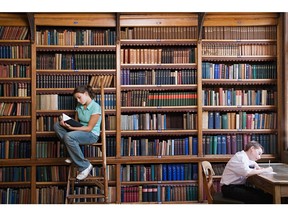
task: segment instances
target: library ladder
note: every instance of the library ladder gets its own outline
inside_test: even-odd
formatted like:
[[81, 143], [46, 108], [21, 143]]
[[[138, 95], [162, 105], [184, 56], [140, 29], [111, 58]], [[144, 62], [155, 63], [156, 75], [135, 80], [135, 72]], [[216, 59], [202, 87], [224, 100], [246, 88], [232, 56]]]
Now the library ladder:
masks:
[[106, 143], [105, 120], [105, 111], [104, 88], [102, 80], [101, 83], [101, 113], [102, 117], [100, 141], [89, 146], [95, 148], [99, 148], [101, 151], [100, 157], [92, 161], [91, 162], [93, 166], [95, 165], [99, 168], [99, 172], [96, 172], [96, 176], [90, 174], [87, 178], [81, 181], [76, 179], [77, 173], [77, 168], [72, 162], [69, 167], [67, 184], [66, 193], [66, 197], [65, 204], [86, 204], [107, 203], [108, 199], [108, 183], [106, 166]]

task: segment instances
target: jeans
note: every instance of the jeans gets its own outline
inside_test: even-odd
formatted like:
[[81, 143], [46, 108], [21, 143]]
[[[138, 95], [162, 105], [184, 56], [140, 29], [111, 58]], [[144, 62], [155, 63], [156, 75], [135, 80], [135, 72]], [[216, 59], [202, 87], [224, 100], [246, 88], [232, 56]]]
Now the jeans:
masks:
[[58, 137], [65, 145], [70, 156], [72, 160], [76, 165], [78, 167], [79, 171], [82, 171], [86, 169], [90, 164], [89, 160], [85, 159], [82, 151], [79, 144], [92, 144], [97, 142], [99, 138], [100, 137], [91, 132], [77, 131], [71, 131], [67, 130], [58, 123], [60, 122], [56, 122], [54, 125], [54, 129]]

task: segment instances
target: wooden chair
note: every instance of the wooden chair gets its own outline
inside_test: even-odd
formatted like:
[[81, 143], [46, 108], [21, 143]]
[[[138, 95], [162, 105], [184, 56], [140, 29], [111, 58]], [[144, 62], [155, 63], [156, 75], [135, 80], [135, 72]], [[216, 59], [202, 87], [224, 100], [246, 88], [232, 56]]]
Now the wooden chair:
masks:
[[223, 197], [222, 193], [216, 191], [213, 182], [213, 177], [215, 174], [215, 173], [210, 162], [206, 161], [203, 161], [202, 164], [202, 171], [203, 181], [204, 185], [203, 186], [205, 191], [207, 195], [208, 204], [244, 204], [243, 202], [236, 200], [228, 198]]
[[[69, 168], [68, 174], [68, 178], [66, 192], [66, 199], [65, 204], [75, 204], [73, 203], [81, 204], [87, 204], [89, 203], [94, 204], [99, 203], [99, 204], [108, 202], [108, 178], [107, 174], [106, 153], [106, 142], [105, 119], [105, 104], [104, 89], [103, 80], [101, 80], [101, 113], [102, 117], [101, 130], [101, 135], [100, 137], [101, 141], [89, 146], [99, 147], [102, 153], [100, 157], [93, 159], [93, 165], [97, 165], [101, 166], [101, 171], [98, 176], [93, 176], [89, 175], [85, 180], [79, 181], [76, 179], [77, 173], [78, 175], [77, 167], [72, 163]], [[93, 192], [89, 193], [86, 193], [87, 187], [93, 187]], [[76, 192], [76, 187], [81, 188], [79, 187], [85, 188], [80, 191]]]

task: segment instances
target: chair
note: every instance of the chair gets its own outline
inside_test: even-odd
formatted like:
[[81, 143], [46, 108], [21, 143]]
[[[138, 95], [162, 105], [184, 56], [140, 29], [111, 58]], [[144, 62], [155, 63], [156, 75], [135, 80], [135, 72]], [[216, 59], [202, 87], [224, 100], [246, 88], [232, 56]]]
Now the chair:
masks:
[[220, 192], [216, 192], [213, 182], [213, 177], [215, 174], [215, 173], [210, 162], [206, 161], [203, 161], [202, 164], [202, 173], [204, 185], [204, 189], [207, 195], [208, 204], [244, 204], [243, 202], [236, 200], [228, 198], [223, 197], [222, 193]]
[[[108, 203], [108, 178], [107, 174], [106, 153], [106, 142], [105, 119], [105, 103], [104, 90], [103, 79], [101, 79], [101, 112], [102, 118], [101, 129], [101, 133], [100, 137], [101, 141], [90, 145], [91, 146], [98, 147], [102, 153], [100, 157], [93, 160], [93, 164], [99, 165], [101, 168], [101, 170], [97, 176], [93, 176], [89, 175], [85, 180], [79, 181], [76, 179], [77, 173], [78, 175], [77, 168], [73, 163], [69, 166], [67, 185], [66, 192], [66, 199], [65, 204], [75, 204], [73, 203], [81, 204], [85, 204], [92, 203], [90, 204], [101, 203]], [[90, 186], [90, 191], [88, 194], [87, 191]]]

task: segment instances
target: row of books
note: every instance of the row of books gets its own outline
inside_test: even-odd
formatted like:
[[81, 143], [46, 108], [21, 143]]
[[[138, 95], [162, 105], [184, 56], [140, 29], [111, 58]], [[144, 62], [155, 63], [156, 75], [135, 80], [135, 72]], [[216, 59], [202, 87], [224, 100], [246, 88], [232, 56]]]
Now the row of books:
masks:
[[198, 168], [197, 164], [186, 163], [188, 164], [178, 163], [180, 164], [151, 164], [131, 165], [129, 164], [121, 166], [121, 175], [120, 177], [122, 182], [139, 181], [176, 181], [193, 180], [197, 180], [198, 176]]
[[30, 76], [30, 65], [18, 64], [0, 64], [0, 77], [3, 78], [29, 78]]
[[66, 150], [65, 144], [61, 142], [57, 139], [58, 140], [52, 139], [54, 140], [47, 140], [47, 138], [42, 139], [38, 138], [36, 142], [36, 157], [39, 158], [58, 158], [62, 157], [64, 158], [68, 157], [67, 148]]
[[[36, 97], [37, 101], [36, 104], [36, 108], [40, 110], [75, 110], [76, 104], [77, 106], [77, 102], [75, 99], [72, 95], [68, 95], [48, 94], [43, 94], [41, 95], [37, 94]], [[115, 109], [116, 105], [116, 95], [113, 93], [106, 93], [104, 96], [105, 109]], [[95, 101], [99, 104], [101, 104], [101, 95], [97, 94], [95, 98]]]
[[10, 166], [12, 167], [7, 166], [9, 167], [0, 167], [0, 182], [29, 182], [31, 178], [30, 179], [31, 173], [31, 167], [24, 167], [20, 166], [14, 167]]
[[26, 26], [0, 26], [0, 40], [25, 40], [29, 39], [29, 28]]
[[261, 89], [255, 90], [250, 90], [236, 89], [232, 88], [224, 89], [221, 87], [214, 89], [210, 89], [212, 88], [202, 90], [202, 104], [205, 106], [231, 106], [254, 105], [276, 105], [277, 103], [277, 92], [274, 90]]
[[195, 69], [171, 70], [169, 69], [143, 70], [138, 70], [122, 69], [121, 72], [121, 85], [169, 85], [196, 84], [197, 82], [197, 70]]
[[0, 105], [0, 116], [30, 116], [31, 114], [31, 103], [21, 102], [12, 102], [14, 103], [6, 102], [1, 102]]
[[36, 181], [43, 182], [48, 182], [46, 181], [52, 182], [50, 181], [57, 182], [61, 181], [63, 182], [67, 182], [68, 172], [69, 167], [65, 166], [37, 166], [36, 171]]
[[45, 94], [41, 95], [37, 94], [36, 97], [36, 109], [39, 110], [75, 110], [76, 104], [77, 106], [77, 102], [75, 99], [72, 95], [50, 94]]
[[155, 202], [159, 203], [175, 201], [198, 201], [198, 186], [194, 184], [190, 185], [156, 185], [122, 186], [121, 189], [121, 202], [127, 203], [128, 202]]
[[185, 91], [164, 91], [160, 92], [160, 91], [138, 90], [131, 90], [133, 91], [122, 92], [121, 95], [121, 105], [122, 107], [147, 106], [157, 107], [166, 106], [196, 106], [197, 104], [197, 92], [189, 91], [191, 92]]
[[277, 36], [277, 28], [276, 26], [272, 26], [266, 25], [268, 26], [204, 26], [203, 31], [203, 39], [230, 40], [228, 39], [237, 40], [252, 40], [271, 39], [276, 40]]
[[142, 138], [135, 139], [131, 137], [125, 138], [127, 137], [121, 137], [121, 147], [120, 152], [121, 156], [160, 156], [171, 155], [169, 156], [178, 155], [189, 155], [191, 151], [192, 155], [198, 155], [198, 141], [197, 137], [190, 137], [170, 139], [166, 140]]
[[69, 74], [69, 76], [61, 74], [60, 75], [44, 74], [38, 74], [40, 73], [36, 74], [36, 88], [74, 88], [80, 85], [85, 85], [89, 84], [91, 87], [95, 88], [99, 88], [101, 85], [101, 80], [103, 80], [103, 84], [104, 88], [113, 87], [117, 86], [116, 85], [115, 81], [116, 83], [115, 75], [94, 75], [96, 76], [77, 74]]
[[70, 70], [81, 70], [112, 69], [116, 69], [116, 53], [80, 53], [82, 54], [73, 53], [72, 54], [68, 53], [43, 54], [42, 54], [42, 53], [36, 56], [36, 68], [39, 70], [43, 69]]
[[140, 49], [134, 49], [130, 48], [128, 49], [121, 49], [121, 64], [190, 64], [195, 63], [196, 49], [197, 48], [177, 48], [169, 49], [171, 48], [155, 49], [144, 49], [138, 48]]
[[[16, 141], [13, 140], [9, 141], [0, 141], [0, 158], [3, 159], [7, 158], [11, 159], [22, 158], [30, 158], [31, 156], [31, 142], [29, 141]], [[7, 155], [4, 154], [8, 153], [7, 154]]]
[[277, 127], [277, 113], [258, 113], [236, 112], [212, 112], [204, 111], [202, 114], [203, 125], [203, 129], [276, 129]]
[[164, 39], [164, 40], [169, 39], [196, 39], [198, 36], [197, 32], [197, 27], [195, 26], [167, 26], [163, 27], [135, 27], [131, 28], [131, 27], [122, 28], [120, 33], [121, 35], [121, 39], [140, 39], [144, 40], [151, 39], [159, 40]]
[[[100, 157], [102, 156], [102, 152], [99, 148], [99, 147], [92, 146], [88, 145], [83, 145], [80, 147], [82, 151], [84, 156], [87, 157]], [[114, 137], [106, 137], [106, 156], [108, 157], [112, 157], [116, 156], [116, 138]]]
[[35, 40], [37, 45], [74, 45], [72, 46], [79, 45], [89, 46], [94, 45], [115, 45], [116, 37], [116, 32], [115, 30], [105, 29], [75, 29], [76, 30], [68, 29], [46, 29], [44, 30], [37, 30]]
[[270, 63], [262, 64], [264, 63], [254, 64], [241, 63], [233, 64], [214, 63], [208, 62], [202, 62], [202, 78], [205, 79], [238, 79], [236, 80], [245, 79], [277, 79], [277, 67], [275, 63]]
[[10, 187], [3, 189], [1, 187], [0, 192], [0, 204], [30, 204], [31, 202], [31, 189], [29, 188], [11, 188]]
[[66, 189], [64, 188], [60, 188], [57, 186], [49, 186], [51, 187], [46, 187], [36, 188], [36, 194], [37, 204], [64, 204], [65, 202]]
[[11, 46], [5, 45], [0, 45], [0, 59], [27, 59], [31, 58], [31, 47], [28, 45], [9, 45]]
[[219, 43], [219, 44], [215, 43], [211, 44], [207, 43], [204, 43], [202, 49], [202, 54], [204, 57], [207, 56], [229, 56], [233, 57], [244, 56], [271, 56], [276, 57], [277, 53], [277, 48], [276, 44], [223, 44]]
[[227, 135], [203, 135], [203, 153], [206, 155], [212, 154], [216, 155], [221, 154], [234, 154], [239, 151], [243, 150], [245, 146], [249, 141], [254, 140], [259, 142], [264, 148], [264, 153], [267, 154], [276, 154], [277, 152], [277, 135], [273, 134], [229, 134]]
[[116, 87], [116, 76], [114, 75], [94, 75], [96, 76], [91, 76], [91, 78], [89, 84], [91, 86], [95, 88], [99, 88], [101, 87], [101, 83], [103, 83], [103, 87], [106, 88], [112, 87], [110, 88]]
[[121, 129], [124, 130], [183, 130], [184, 128], [189, 129], [196, 130], [197, 124], [197, 115], [195, 114], [188, 114], [189, 119], [188, 117], [187, 119], [187, 113], [178, 113], [174, 115], [173, 116], [174, 113], [142, 113], [138, 114], [132, 114], [128, 115], [124, 114], [121, 115]]
[[89, 75], [74, 74], [64, 75], [57, 75], [39, 74], [40, 73], [36, 74], [36, 88], [74, 88], [81, 85], [86, 85], [89, 83], [90, 77]]
[[31, 85], [30, 83], [22, 82], [20, 83], [0, 83], [0, 97], [24, 97], [31, 96]]
[[12, 135], [27, 134], [31, 134], [31, 121], [1, 121], [0, 134], [1, 135]]

